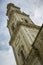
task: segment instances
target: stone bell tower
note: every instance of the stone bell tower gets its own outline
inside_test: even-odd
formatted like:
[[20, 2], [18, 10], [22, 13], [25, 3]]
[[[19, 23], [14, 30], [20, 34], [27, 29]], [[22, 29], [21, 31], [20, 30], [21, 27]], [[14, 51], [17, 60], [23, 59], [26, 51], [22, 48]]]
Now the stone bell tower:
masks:
[[[11, 3], [10, 2], [7, 6], [7, 14], [6, 15], [8, 16], [8, 20], [6, 21], [8, 21], [7, 26], [9, 30], [9, 32], [11, 36], [11, 38], [9, 44], [12, 46], [15, 57], [17, 64], [18, 65], [41, 65], [42, 63], [39, 58], [41, 58], [36, 54], [38, 54], [37, 49], [39, 49], [35, 47], [34, 42], [39, 31], [41, 27], [35, 25], [30, 18], [29, 15], [25, 14], [25, 13], [20, 11], [20, 8]], [[42, 56], [43, 56], [43, 55], [42, 54]]]

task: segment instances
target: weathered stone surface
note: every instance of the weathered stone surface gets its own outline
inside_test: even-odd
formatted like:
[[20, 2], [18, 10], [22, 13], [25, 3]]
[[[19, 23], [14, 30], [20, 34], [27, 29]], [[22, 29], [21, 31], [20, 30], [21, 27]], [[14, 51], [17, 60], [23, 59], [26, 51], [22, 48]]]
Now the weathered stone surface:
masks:
[[7, 26], [9, 30], [9, 32], [11, 36], [11, 38], [9, 44], [12, 46], [15, 57], [17, 64], [18, 65], [43, 65], [43, 49], [42, 51], [43, 47], [43, 25], [40, 30], [40, 26], [35, 25], [32, 21], [28, 15], [20, 11], [20, 8], [15, 6], [14, 4], [10, 3], [9, 5], [8, 3], [7, 10], [8, 21]]
[[41, 28], [40, 27], [39, 33], [38, 33], [34, 43], [34, 47], [38, 49], [40, 57], [40, 61], [41, 61], [43, 65], [43, 24]]

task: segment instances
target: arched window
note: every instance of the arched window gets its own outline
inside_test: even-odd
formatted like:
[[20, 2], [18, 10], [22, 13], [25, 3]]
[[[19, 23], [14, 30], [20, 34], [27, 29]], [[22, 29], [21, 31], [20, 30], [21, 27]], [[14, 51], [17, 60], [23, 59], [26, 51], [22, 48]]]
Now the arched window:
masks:
[[25, 59], [25, 54], [24, 56], [23, 50], [21, 50], [21, 55], [24, 62]]
[[14, 23], [13, 23], [11, 27], [11, 28], [13, 32], [15, 28]]
[[25, 22], [28, 23], [28, 22], [25, 18]]
[[26, 22], [27, 23], [28, 23], [27, 19], [22, 18], [22, 20]]

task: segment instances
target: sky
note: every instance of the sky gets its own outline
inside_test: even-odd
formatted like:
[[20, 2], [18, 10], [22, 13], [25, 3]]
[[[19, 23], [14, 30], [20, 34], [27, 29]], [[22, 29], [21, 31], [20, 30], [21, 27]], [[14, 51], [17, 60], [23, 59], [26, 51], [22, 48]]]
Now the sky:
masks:
[[0, 0], [0, 65], [16, 65], [16, 63], [12, 49], [10, 45], [9, 44], [10, 36], [7, 26], [7, 15], [6, 17], [7, 5], [8, 3], [12, 3], [21, 8], [21, 12], [22, 11], [29, 15], [32, 20], [36, 25], [41, 26], [43, 23], [43, 0], [36, 0], [38, 1], [34, 0]]

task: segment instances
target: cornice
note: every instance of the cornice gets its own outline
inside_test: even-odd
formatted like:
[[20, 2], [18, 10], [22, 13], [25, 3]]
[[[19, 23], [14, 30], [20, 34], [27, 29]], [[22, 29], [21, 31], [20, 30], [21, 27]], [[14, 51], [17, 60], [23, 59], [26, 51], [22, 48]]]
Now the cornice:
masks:
[[20, 9], [20, 8], [11, 3], [10, 2], [7, 6], [7, 10], [8, 9], [12, 6], [12, 7]]
[[25, 27], [33, 28], [40, 29], [40, 26], [34, 25], [36, 24], [25, 23], [21, 23], [22, 26], [27, 26]]

